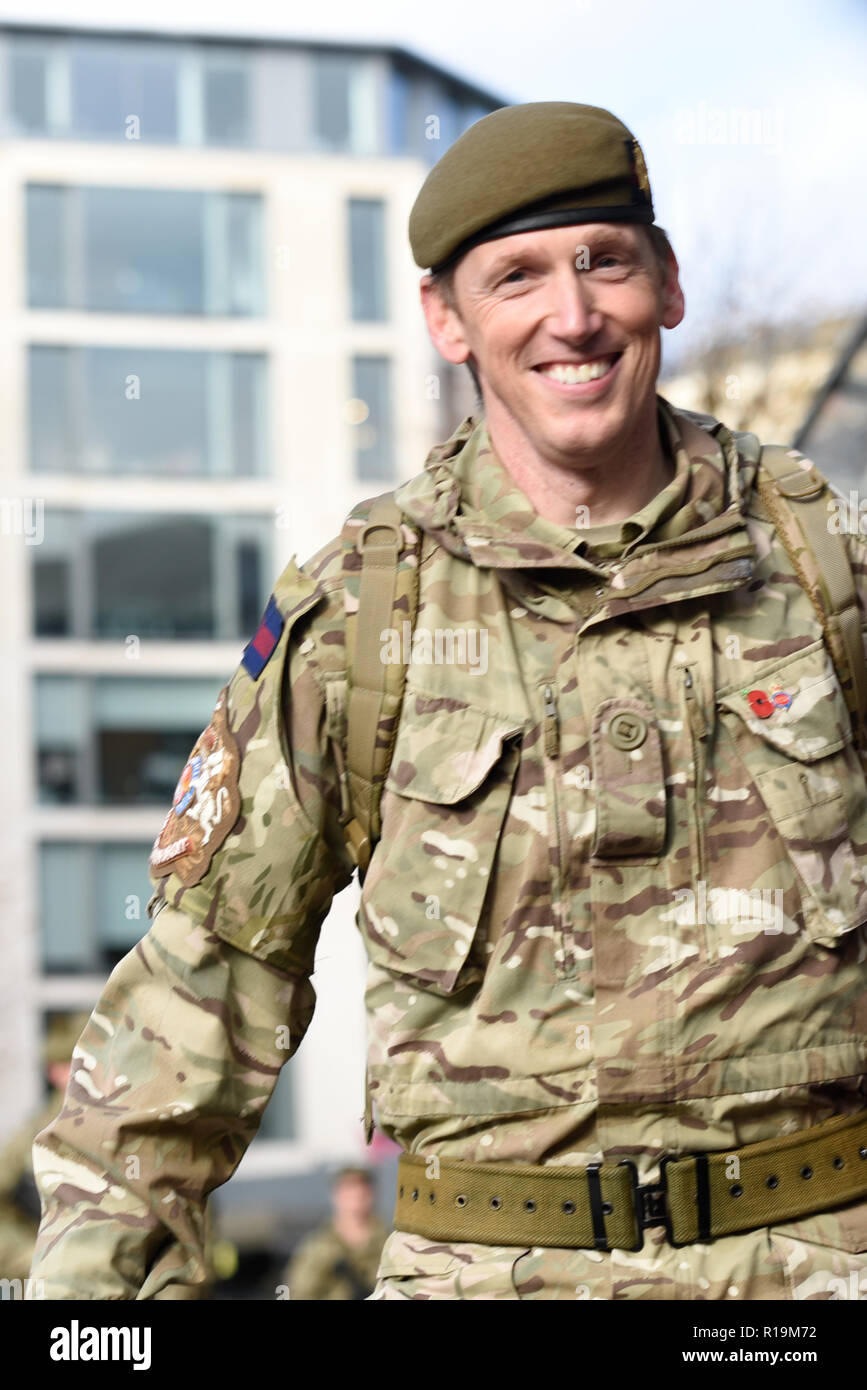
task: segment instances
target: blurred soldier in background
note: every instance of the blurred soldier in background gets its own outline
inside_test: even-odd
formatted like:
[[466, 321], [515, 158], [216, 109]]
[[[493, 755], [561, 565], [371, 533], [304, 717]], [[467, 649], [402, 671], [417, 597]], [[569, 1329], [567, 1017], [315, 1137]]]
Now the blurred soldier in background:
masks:
[[361, 1301], [371, 1294], [375, 1285], [380, 1255], [389, 1230], [375, 1211], [375, 1191], [372, 1175], [364, 1167], [345, 1167], [337, 1173], [332, 1188], [332, 1220], [309, 1235], [299, 1246], [289, 1263], [284, 1277], [292, 1300]]

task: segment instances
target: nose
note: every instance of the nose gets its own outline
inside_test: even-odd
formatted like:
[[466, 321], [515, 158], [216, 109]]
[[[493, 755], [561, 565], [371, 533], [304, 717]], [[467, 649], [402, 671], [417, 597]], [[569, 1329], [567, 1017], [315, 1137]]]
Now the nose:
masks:
[[549, 308], [547, 316], [547, 325], [550, 331], [560, 338], [583, 341], [599, 332], [603, 324], [603, 315], [596, 306], [592, 287], [583, 272], [572, 265], [560, 267], [557, 274], [551, 278]]

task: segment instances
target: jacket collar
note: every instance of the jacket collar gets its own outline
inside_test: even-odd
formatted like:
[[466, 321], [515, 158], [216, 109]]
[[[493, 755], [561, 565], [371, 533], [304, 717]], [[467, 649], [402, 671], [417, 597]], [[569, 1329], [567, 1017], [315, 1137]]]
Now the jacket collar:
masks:
[[[754, 551], [747, 533], [745, 516], [756, 473], [757, 442], [753, 436], [735, 436], [714, 418], [679, 410], [657, 395], [660, 425], [675, 464], [675, 476], [646, 506], [621, 523], [620, 539], [625, 544], [606, 604], [594, 616], [594, 621], [629, 607], [635, 609], [743, 585], [751, 576]], [[396, 489], [395, 497], [407, 516], [450, 552], [478, 566], [503, 571], [571, 570], [598, 577], [605, 571], [588, 555], [581, 527], [563, 527], [539, 515], [493, 451], [484, 415], [464, 419], [450, 438], [430, 451], [423, 471]], [[554, 597], [548, 581], [556, 576], [536, 574], [535, 582]], [[552, 604], [563, 617], [565, 593]], [[574, 606], [565, 601], [565, 609], [574, 616]]]

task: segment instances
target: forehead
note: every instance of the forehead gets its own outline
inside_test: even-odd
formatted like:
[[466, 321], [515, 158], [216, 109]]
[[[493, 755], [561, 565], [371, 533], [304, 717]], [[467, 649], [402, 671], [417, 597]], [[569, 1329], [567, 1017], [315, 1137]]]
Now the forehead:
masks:
[[487, 274], [525, 256], [555, 257], [574, 254], [575, 248], [584, 245], [592, 247], [600, 243], [615, 244], [630, 250], [640, 249], [646, 242], [646, 228], [640, 224], [616, 222], [583, 223], [514, 234], [483, 243], [473, 248], [462, 257], [456, 269], [457, 273], [468, 279]]

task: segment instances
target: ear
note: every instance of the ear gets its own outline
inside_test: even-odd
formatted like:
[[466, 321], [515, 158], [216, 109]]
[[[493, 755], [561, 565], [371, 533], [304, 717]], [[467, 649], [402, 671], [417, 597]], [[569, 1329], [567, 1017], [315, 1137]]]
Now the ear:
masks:
[[679, 281], [679, 266], [673, 251], [668, 254], [665, 279], [661, 292], [661, 315], [660, 326], [667, 328], [677, 327], [682, 321], [685, 315], [685, 297]]
[[470, 353], [470, 347], [464, 335], [462, 322], [457, 311], [448, 304], [430, 274], [424, 274], [420, 284], [421, 302], [431, 340], [445, 361], [455, 364], [465, 363]]

